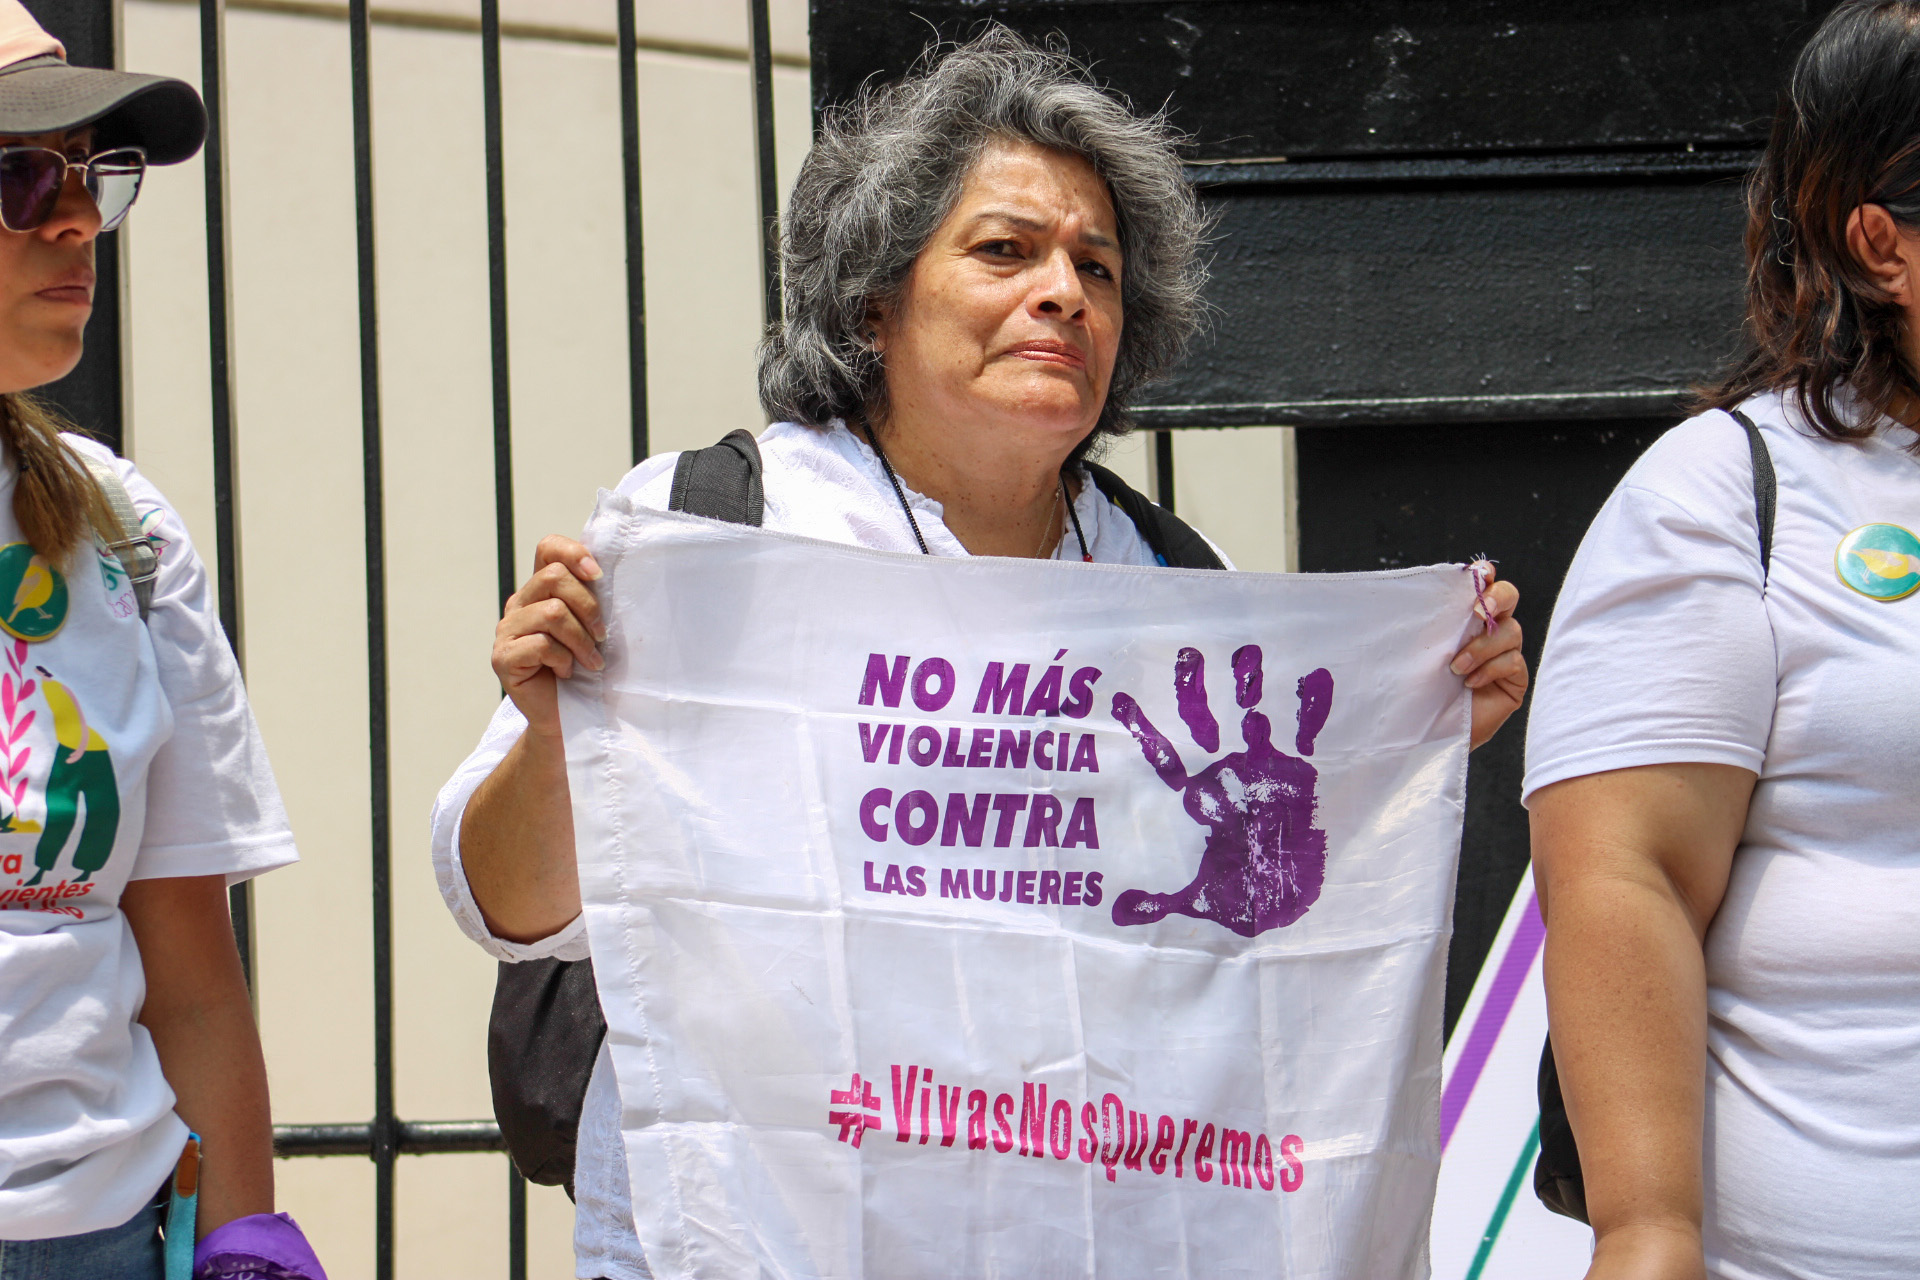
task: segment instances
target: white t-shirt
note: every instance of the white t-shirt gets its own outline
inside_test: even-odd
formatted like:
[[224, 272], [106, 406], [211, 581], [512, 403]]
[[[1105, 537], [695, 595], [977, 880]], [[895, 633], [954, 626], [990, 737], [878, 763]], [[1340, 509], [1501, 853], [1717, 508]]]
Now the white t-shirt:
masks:
[[1709, 1008], [1705, 1239], [1709, 1273], [1720, 1280], [1903, 1280], [1920, 1270], [1920, 786], [1920, 593], [1893, 602], [1870, 597], [1841, 581], [1841, 540], [1873, 523], [1920, 531], [1920, 460], [1906, 450], [1914, 434], [1895, 425], [1860, 443], [1821, 439], [1772, 394], [1743, 406], [1764, 432], [1779, 484], [1770, 573], [1762, 578], [1748, 439], [1730, 416], [1712, 411], [1671, 430], [1634, 465], [1591, 526], [1559, 596], [1530, 715], [1525, 793], [1569, 777], [1653, 763], [1704, 762], [1742, 766], [1759, 777], [1723, 903], [1705, 940]]
[[[296, 859], [285, 815], [201, 564], [172, 508], [127, 462], [115, 462], [146, 529], [163, 542], [150, 619], [142, 625], [130, 584], [112, 554], [92, 545], [50, 567], [23, 542], [12, 511], [16, 472], [12, 456], [0, 457], [0, 1241], [50, 1238], [116, 1227], [150, 1200], [178, 1159], [186, 1135], [150, 1037], [135, 1020], [146, 993], [142, 961], [118, 902], [129, 879], [223, 875], [232, 883]], [[113, 457], [97, 444], [70, 437], [68, 443], [98, 458]]]
[[[912, 554], [919, 550], [896, 495], [870, 446], [842, 425], [823, 430], [777, 422], [759, 436], [765, 500], [764, 529], [869, 548]], [[645, 1280], [649, 1275], [634, 1226], [612, 1066], [603, 1044], [585, 1099], [576, 1150], [576, 1276], [611, 1280]], [[509, 961], [549, 957], [576, 960], [589, 956], [583, 917], [538, 943], [517, 946], [489, 934], [460, 866], [458, 831], [467, 801], [524, 732], [525, 722], [510, 700], [503, 700], [479, 745], [440, 792], [432, 818], [432, 851], [439, 888], [461, 928], [495, 957]], [[1151, 567], [1155, 556], [1130, 519], [1090, 482], [1083, 484], [1073, 506], [1094, 561]], [[678, 453], [650, 458], [622, 479], [617, 491], [650, 508], [666, 510]], [[944, 523], [941, 503], [904, 489], [931, 554], [960, 557], [969, 554]], [[1079, 560], [1079, 542], [1070, 525], [1053, 558]]]

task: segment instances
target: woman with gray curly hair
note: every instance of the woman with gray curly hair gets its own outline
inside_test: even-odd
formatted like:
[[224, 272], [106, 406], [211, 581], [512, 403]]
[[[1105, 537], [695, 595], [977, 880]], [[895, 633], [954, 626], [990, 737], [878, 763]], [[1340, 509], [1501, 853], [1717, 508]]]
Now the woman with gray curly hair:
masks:
[[[1174, 135], [1162, 117], [1141, 117], [1095, 86], [1071, 60], [996, 27], [827, 116], [799, 177], [784, 224], [785, 321], [760, 352], [760, 399], [772, 423], [755, 441], [739, 432], [722, 444], [758, 469], [765, 528], [894, 552], [1227, 567], [1211, 544], [1087, 459], [1102, 437], [1125, 431], [1129, 398], [1176, 362], [1199, 322], [1206, 220], [1182, 174]], [[606, 634], [588, 584], [601, 572], [581, 543], [551, 536], [539, 543], [537, 571], [507, 602], [493, 645], [493, 668], [508, 695], [478, 748], [443, 790], [433, 816], [434, 859], [444, 897], [464, 930], [501, 961], [587, 958], [555, 679], [602, 666], [595, 641]], [[582, 1104], [575, 1168], [577, 1274], [627, 1280], [649, 1275], [632, 1220], [613, 1072], [603, 1046]], [[1496, 629], [1470, 643], [1453, 665], [1474, 690], [1473, 741], [1484, 741], [1518, 705], [1527, 683], [1511, 586], [1499, 582], [1490, 593]], [[638, 504], [667, 509], [703, 483], [706, 452], [649, 458], [618, 486]]]
[[[772, 419], [821, 424], [888, 418], [888, 367], [879, 333], [889, 314], [898, 314], [917, 267], [942, 230], [959, 237], [1033, 228], [976, 224], [978, 213], [1013, 200], [1070, 197], [1096, 264], [1083, 263], [1099, 286], [1086, 291], [1119, 342], [1103, 371], [1106, 393], [1092, 433], [1082, 433], [1075, 456], [1126, 427], [1126, 409], [1135, 392], [1171, 369], [1199, 324], [1206, 271], [1199, 258], [1208, 223], [1183, 175], [1172, 134], [1162, 117], [1140, 117], [1086, 82], [1066, 58], [1036, 49], [998, 27], [919, 75], [869, 94], [829, 115], [795, 186], [784, 231], [785, 325], [763, 345], [760, 383], [763, 406]], [[954, 222], [963, 202], [971, 219]]]

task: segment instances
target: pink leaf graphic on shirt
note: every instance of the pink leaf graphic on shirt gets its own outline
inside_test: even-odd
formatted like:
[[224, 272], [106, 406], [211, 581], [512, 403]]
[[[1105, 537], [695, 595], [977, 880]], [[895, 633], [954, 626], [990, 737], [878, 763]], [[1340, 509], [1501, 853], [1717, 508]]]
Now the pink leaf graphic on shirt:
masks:
[[35, 689], [35, 681], [27, 680], [16, 687], [15, 678], [20, 675], [19, 661], [24, 655], [24, 642], [7, 648], [6, 657], [14, 673], [0, 676], [0, 712], [4, 713], [4, 727], [0, 727], [0, 761], [5, 764], [4, 781], [0, 781], [0, 795], [10, 800], [15, 813], [7, 818], [16, 817], [28, 785], [25, 769], [31, 757], [31, 748], [21, 748], [17, 757], [12, 753], [36, 718], [37, 712], [30, 709], [20, 717], [21, 704]]
[[32, 679], [27, 679], [22, 686], [19, 692], [19, 698], [24, 701], [25, 699], [30, 698], [37, 688], [37, 682]]
[[7, 654], [8, 662], [15, 674], [22, 674], [22, 667], [27, 651], [27, 644], [23, 641], [16, 641]]

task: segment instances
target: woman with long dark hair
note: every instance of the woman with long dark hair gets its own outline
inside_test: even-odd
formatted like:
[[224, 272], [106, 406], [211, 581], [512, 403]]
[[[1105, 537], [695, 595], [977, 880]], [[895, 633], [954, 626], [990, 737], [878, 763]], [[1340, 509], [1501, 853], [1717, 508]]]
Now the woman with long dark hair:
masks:
[[1529, 733], [1527, 791], [1546, 937], [1546, 974], [1554, 1053], [1577, 1141], [1596, 1250], [1590, 1278], [1911, 1277], [1920, 1246], [1920, 826], [1913, 788], [1920, 763], [1920, 313], [1920, 2], [1848, 0], [1831, 12], [1798, 59], [1748, 196], [1746, 333], [1741, 354], [1692, 419], [1667, 434], [1633, 467], [1595, 521], [1567, 578], [1547, 640]]

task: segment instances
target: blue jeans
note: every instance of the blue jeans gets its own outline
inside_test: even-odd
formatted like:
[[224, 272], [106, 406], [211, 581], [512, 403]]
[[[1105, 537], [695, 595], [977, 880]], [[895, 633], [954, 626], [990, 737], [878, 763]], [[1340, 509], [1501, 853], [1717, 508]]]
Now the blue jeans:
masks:
[[65, 1237], [28, 1241], [0, 1241], [0, 1280], [164, 1280], [164, 1266], [161, 1231], [166, 1201], [163, 1196], [145, 1207], [124, 1225], [99, 1231]]

